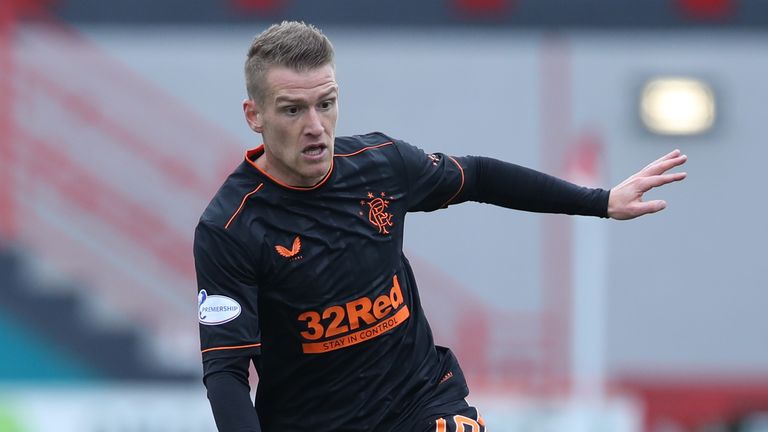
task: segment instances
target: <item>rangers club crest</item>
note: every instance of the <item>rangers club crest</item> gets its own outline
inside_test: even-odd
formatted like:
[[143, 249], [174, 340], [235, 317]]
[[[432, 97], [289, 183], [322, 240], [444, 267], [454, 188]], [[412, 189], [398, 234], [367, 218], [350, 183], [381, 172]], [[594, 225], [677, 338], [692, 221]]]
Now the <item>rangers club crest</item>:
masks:
[[[370, 192], [369, 191], [367, 201], [364, 200], [360, 201], [361, 207], [367, 210], [368, 218], [369, 222], [378, 230], [379, 234], [390, 234], [389, 228], [394, 225], [392, 220], [393, 214], [388, 212], [387, 209], [393, 197], [389, 197], [388, 201], [386, 195], [383, 191], [377, 196]], [[359, 212], [361, 216], [365, 214], [363, 211]]]

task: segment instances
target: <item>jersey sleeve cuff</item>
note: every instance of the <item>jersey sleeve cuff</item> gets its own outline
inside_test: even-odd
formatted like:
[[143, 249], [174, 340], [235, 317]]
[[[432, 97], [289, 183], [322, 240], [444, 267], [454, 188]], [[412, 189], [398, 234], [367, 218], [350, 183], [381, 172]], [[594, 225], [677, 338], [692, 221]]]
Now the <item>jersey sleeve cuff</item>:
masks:
[[250, 357], [262, 354], [261, 353], [261, 343], [257, 342], [253, 343], [227, 346], [217, 346], [204, 348], [200, 351], [204, 360], [220, 358], [243, 357]]

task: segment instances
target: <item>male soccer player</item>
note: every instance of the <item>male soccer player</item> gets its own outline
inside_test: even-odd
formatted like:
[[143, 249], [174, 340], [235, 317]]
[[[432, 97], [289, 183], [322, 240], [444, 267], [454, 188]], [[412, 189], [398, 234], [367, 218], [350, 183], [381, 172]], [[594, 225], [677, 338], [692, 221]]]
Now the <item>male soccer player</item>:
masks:
[[[253, 41], [246, 60], [245, 73], [248, 98], [242, 105], [248, 126], [263, 137], [263, 145], [246, 153], [245, 159], [226, 180], [201, 217], [195, 236], [194, 251], [199, 289], [199, 320], [205, 383], [216, 422], [220, 431], [367, 431], [482, 431], [486, 428], [476, 409], [465, 402], [468, 390], [458, 362], [447, 348], [435, 346], [410, 266], [402, 251], [404, 220], [408, 211], [430, 211], [471, 200], [522, 210], [629, 219], [664, 209], [664, 201], [641, 201], [646, 190], [685, 178], [685, 173], [666, 173], [687, 159], [676, 150], [654, 162], [610, 191], [584, 188], [526, 168], [484, 157], [454, 157], [438, 153], [428, 154], [404, 142], [379, 133], [336, 138], [338, 86], [335, 79], [332, 45], [318, 29], [302, 23], [285, 22], [268, 28]], [[248, 370], [252, 361], [260, 377], [254, 406], [249, 398]]]

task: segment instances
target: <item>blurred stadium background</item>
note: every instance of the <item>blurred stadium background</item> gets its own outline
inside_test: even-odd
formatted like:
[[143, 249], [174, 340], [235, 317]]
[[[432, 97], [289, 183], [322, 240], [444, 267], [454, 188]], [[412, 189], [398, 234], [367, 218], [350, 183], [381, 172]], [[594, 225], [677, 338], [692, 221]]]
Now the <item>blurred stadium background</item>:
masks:
[[201, 382], [191, 241], [198, 216], [227, 173], [238, 163], [244, 150], [260, 143], [242, 121], [242, 64], [250, 39], [274, 20], [303, 19], [321, 26], [335, 44], [342, 99], [338, 135], [380, 130], [431, 151], [491, 156], [537, 168], [584, 184], [610, 187], [663, 153], [678, 147], [690, 156], [688, 181], [652, 194], [670, 202], [665, 213], [630, 223], [526, 214], [473, 204], [410, 218], [406, 244], [438, 342], [454, 348], [470, 380], [472, 395], [493, 431], [768, 432], [768, 278], [764, 270], [767, 242], [764, 164], [768, 90], [768, 3], [760, 0], [433, 0], [425, 1], [255, 0], [0, 0], [0, 432], [215, 431]]

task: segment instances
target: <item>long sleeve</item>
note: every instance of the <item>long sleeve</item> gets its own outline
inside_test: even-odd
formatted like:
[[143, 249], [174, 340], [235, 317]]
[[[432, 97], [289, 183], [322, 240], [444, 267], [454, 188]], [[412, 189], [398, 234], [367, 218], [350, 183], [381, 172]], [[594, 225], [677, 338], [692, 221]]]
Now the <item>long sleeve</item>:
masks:
[[536, 212], [607, 217], [607, 206], [610, 192], [599, 188], [582, 187], [550, 175], [517, 165], [485, 157], [468, 156], [455, 159], [464, 168], [465, 182], [463, 189], [453, 202], [472, 201], [487, 203], [515, 209]]
[[409, 211], [432, 211], [466, 201], [476, 201], [524, 211], [607, 217], [607, 206], [610, 192], [602, 189], [582, 187], [550, 175], [517, 165], [486, 157], [470, 156], [454, 157], [439, 153], [426, 154], [421, 149], [400, 141], [394, 141], [403, 161], [403, 177], [408, 181], [408, 193]]
[[235, 357], [212, 359], [204, 362], [204, 381], [208, 393], [208, 397], [219, 432], [261, 432], [258, 416], [250, 396], [250, 388], [248, 382], [248, 368], [250, 360], [248, 357]]

